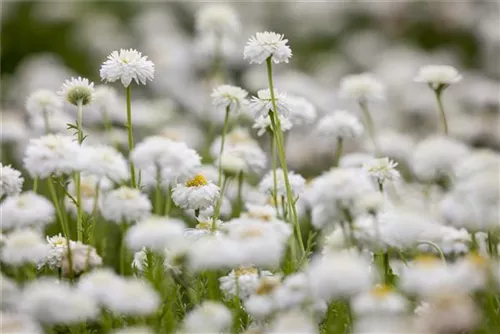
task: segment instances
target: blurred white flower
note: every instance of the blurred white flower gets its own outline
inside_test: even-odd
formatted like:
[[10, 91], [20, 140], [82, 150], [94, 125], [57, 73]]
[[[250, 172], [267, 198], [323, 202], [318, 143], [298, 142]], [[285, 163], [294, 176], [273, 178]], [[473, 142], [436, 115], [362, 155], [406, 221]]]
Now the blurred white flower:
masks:
[[77, 77], [79, 78], [74, 77], [65, 81], [62, 86], [58, 94], [64, 98], [65, 100], [74, 105], [87, 105], [91, 103], [93, 99], [94, 89], [94, 83], [89, 81], [87, 78]]
[[104, 195], [103, 201], [100, 204], [100, 210], [104, 218], [112, 222], [120, 224], [125, 222], [128, 223], [132, 223], [149, 215], [152, 207], [147, 195], [141, 193], [139, 190], [130, 188], [125, 186], [111, 191]]
[[376, 78], [370, 73], [361, 73], [363, 74], [352, 75], [348, 75], [342, 78], [340, 82], [340, 90], [339, 94], [343, 97], [355, 100], [358, 102], [364, 102], [372, 100], [385, 100], [385, 86]]
[[44, 333], [39, 323], [32, 318], [24, 314], [16, 313], [1, 311], [0, 316], [1, 321], [0, 324], [0, 332], [7, 334], [40, 334]]
[[185, 316], [183, 327], [187, 333], [205, 333], [209, 332], [216, 333], [222, 332], [229, 328], [232, 322], [232, 315], [229, 309], [221, 303], [210, 301], [205, 301], [198, 305]]
[[384, 285], [378, 285], [369, 292], [365, 292], [354, 297], [351, 302], [352, 311], [359, 317], [370, 316], [392, 316], [405, 313], [409, 306], [409, 304], [405, 297], [395, 291], [391, 287]]
[[462, 75], [454, 67], [446, 65], [428, 65], [420, 68], [417, 75], [414, 79], [415, 82], [423, 83], [427, 83], [431, 88], [435, 90], [442, 86], [446, 86], [451, 84], [456, 83], [462, 80]]
[[3, 263], [14, 266], [20, 266], [26, 264], [35, 264], [46, 256], [48, 249], [40, 233], [29, 229], [20, 229], [12, 232], [7, 236], [3, 242], [2, 252], [0, 256]]
[[[289, 181], [293, 197], [295, 198], [303, 192], [305, 188], [305, 179], [301, 175], [297, 174], [292, 171], [289, 171], [288, 174]], [[272, 171], [269, 171], [260, 182], [259, 187], [260, 191], [270, 194], [274, 193], [274, 179]], [[276, 196], [281, 197], [286, 197], [286, 189], [284, 175], [282, 168], [277, 168], [276, 171], [277, 192]]]
[[212, 103], [217, 110], [221, 112], [225, 112], [228, 107], [230, 113], [234, 113], [240, 111], [247, 103], [246, 98], [248, 94], [245, 90], [237, 86], [227, 85], [221, 85], [214, 89], [211, 95]]
[[100, 75], [101, 79], [107, 82], [112, 82], [120, 80], [124, 87], [128, 87], [133, 79], [137, 84], [141, 84], [145, 85], [148, 80], [152, 81], [154, 78], [155, 66], [153, 62], [147, 59], [147, 56], [142, 56], [142, 53], [134, 49], [120, 49], [120, 51], [113, 51], [102, 65], [100, 71]]
[[2, 213], [1, 230], [30, 228], [41, 229], [55, 220], [55, 212], [52, 203], [44, 197], [31, 191], [28, 191], [16, 196], [6, 198], [0, 205], [0, 212]]
[[[258, 129], [257, 136], [261, 136], [267, 132], [268, 130], [272, 131], [272, 124], [269, 115], [261, 115], [256, 118], [255, 122], [251, 128]], [[285, 132], [290, 130], [293, 126], [292, 121], [291, 123], [290, 118], [282, 115], [278, 115], [279, 118], [282, 132]]]
[[297, 310], [292, 310], [285, 313], [279, 315], [270, 323], [269, 328], [265, 333], [274, 334], [286, 333], [307, 334], [315, 334], [319, 332], [318, 325], [317, 327], [316, 321], [311, 315], [303, 311]]
[[4, 165], [0, 162], [0, 199], [4, 196], [14, 196], [19, 194], [22, 190], [24, 179], [19, 171], [11, 167], [11, 165]]
[[152, 216], [138, 222], [127, 231], [126, 240], [128, 247], [132, 250], [137, 251], [145, 247], [148, 249], [155, 251], [162, 252], [174, 242], [183, 236], [185, 225], [181, 220], [156, 216]]
[[363, 132], [364, 127], [363, 126], [357, 117], [346, 111], [338, 110], [321, 118], [317, 124], [315, 130], [318, 135], [324, 138], [333, 139], [355, 139], [360, 137]]
[[316, 107], [309, 101], [304, 97], [292, 95], [288, 95], [288, 101], [291, 105], [289, 117], [292, 124], [299, 125], [305, 125], [313, 123], [316, 119], [317, 115]]
[[87, 146], [83, 147], [81, 156], [82, 162], [81, 170], [94, 175], [100, 179], [107, 178], [117, 183], [128, 179], [129, 175], [127, 162], [121, 153], [112, 146], [99, 145], [97, 146]]
[[394, 181], [399, 179], [400, 175], [396, 168], [398, 164], [386, 157], [382, 158], [374, 159], [364, 164], [363, 167], [368, 174], [377, 184], [382, 185], [387, 181]]
[[62, 102], [59, 96], [52, 91], [48, 90], [41, 89], [34, 92], [30, 94], [26, 102], [26, 109], [30, 117], [47, 117], [49, 118], [53, 115], [58, 113], [62, 111]]
[[270, 57], [273, 62], [277, 64], [280, 63], [287, 63], [292, 56], [292, 51], [287, 44], [288, 40], [284, 39], [284, 35], [278, 34], [274, 32], [265, 32], [257, 32], [256, 35], [251, 37], [244, 49], [244, 59], [248, 59], [250, 63], [262, 64], [265, 61]]
[[136, 316], [144, 316], [152, 314], [155, 312], [160, 304], [160, 297], [150, 284], [142, 280], [131, 278], [119, 279], [121, 280], [116, 280], [114, 286], [110, 287], [110, 291], [103, 299], [104, 307], [115, 313]]
[[214, 33], [220, 36], [237, 34], [240, 30], [240, 23], [237, 12], [231, 7], [222, 3], [215, 3], [213, 4], [207, 4], [198, 10], [195, 17], [196, 28], [199, 34], [201, 35]]
[[257, 96], [253, 96], [250, 102], [249, 107], [254, 117], [257, 118], [260, 116], [267, 116], [271, 110], [279, 115], [288, 116], [292, 107], [288, 99], [286, 94], [275, 89], [274, 90], [274, 99], [276, 106], [277, 110], [274, 110], [271, 95], [270, 89], [262, 89], [257, 92]]
[[191, 179], [190, 179], [184, 184], [178, 184], [172, 191], [172, 200], [180, 207], [184, 209], [203, 210], [211, 206], [213, 206], [220, 196], [220, 190], [218, 186], [206, 180], [205, 176], [198, 174]]
[[220, 288], [227, 297], [231, 298], [237, 295], [240, 299], [245, 299], [255, 292], [260, 283], [260, 278], [263, 276], [272, 276], [271, 272], [265, 270], [260, 272], [254, 267], [242, 267], [233, 270], [227, 275], [219, 278], [220, 284]]

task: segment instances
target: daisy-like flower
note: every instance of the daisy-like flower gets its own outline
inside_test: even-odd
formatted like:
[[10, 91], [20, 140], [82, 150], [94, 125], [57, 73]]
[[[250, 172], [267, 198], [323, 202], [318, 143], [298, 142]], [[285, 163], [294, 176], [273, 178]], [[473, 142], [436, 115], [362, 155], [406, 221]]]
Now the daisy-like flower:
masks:
[[135, 225], [131, 227], [127, 233], [126, 240], [128, 246], [133, 250], [137, 251], [145, 247], [152, 250], [162, 252], [174, 242], [183, 237], [185, 225], [181, 220], [174, 219], [170, 219], [162, 217], [153, 216], [140, 221]]
[[260, 116], [267, 116], [270, 110], [277, 112], [278, 115], [288, 116], [292, 107], [287, 98], [286, 94], [275, 89], [274, 92], [274, 96], [277, 110], [274, 111], [271, 97], [271, 93], [270, 89], [262, 89], [257, 92], [257, 96], [253, 96], [250, 102], [249, 108], [256, 119]]
[[288, 40], [284, 39], [284, 35], [278, 34], [274, 32], [269, 32], [259, 32], [254, 36], [251, 37], [244, 49], [244, 59], [248, 59], [250, 63], [262, 64], [265, 61], [270, 57], [273, 62], [277, 64], [280, 63], [287, 63], [292, 56], [292, 51], [287, 44]]
[[58, 94], [64, 98], [65, 100], [74, 105], [87, 105], [91, 103], [93, 98], [94, 90], [94, 83], [90, 81], [86, 78], [79, 77], [77, 78], [74, 77], [65, 81], [60, 90]]
[[65, 174], [69, 174], [80, 169], [81, 161], [80, 157], [81, 147], [75, 142], [71, 136], [49, 134], [36, 139], [31, 139], [26, 149], [24, 159], [24, 166], [28, 172], [32, 177], [45, 178], [53, 174], [58, 175]]
[[[102, 200], [102, 194], [112, 189], [113, 183], [108, 178], [104, 178], [91, 174], [82, 174], [80, 182], [81, 198], [81, 203], [83, 211], [89, 214], [92, 214], [98, 201]], [[65, 198], [66, 208], [76, 217], [78, 209], [76, 203], [68, 197]], [[76, 186], [74, 180], [70, 180], [67, 187], [67, 191], [76, 199], [77, 193]], [[97, 205], [96, 209], [98, 209]]]
[[[288, 175], [291, 188], [294, 198], [300, 195], [305, 189], [305, 179], [301, 175], [297, 174], [296, 175], [293, 171], [289, 171]], [[269, 171], [264, 177], [260, 183], [259, 186], [260, 191], [270, 194], [274, 191], [274, 180], [272, 171]], [[286, 197], [286, 189], [283, 170], [280, 168], [276, 169], [277, 191], [277, 196], [282, 197], [280, 196]]]
[[218, 333], [223, 332], [232, 324], [232, 316], [230, 311], [223, 304], [212, 301], [204, 301], [190, 312], [186, 316], [184, 322], [184, 330], [188, 333]]
[[51, 202], [44, 197], [37, 194], [31, 191], [20, 194], [22, 195], [7, 198], [1, 203], [0, 210], [2, 213], [1, 230], [20, 229], [29, 227], [36, 228], [43, 228], [50, 223], [54, 221], [54, 208]]
[[309, 101], [303, 97], [299, 96], [289, 95], [288, 100], [291, 105], [291, 111], [289, 116], [292, 123], [298, 125], [305, 125], [313, 123], [316, 119], [317, 115], [316, 107]]
[[129, 279], [118, 280], [115, 285], [109, 292], [104, 300], [104, 307], [115, 313], [136, 316], [145, 316], [154, 313], [157, 309], [160, 303], [160, 298], [157, 293], [150, 284], [142, 280], [129, 278]]
[[115, 223], [129, 222], [134, 222], [145, 217], [150, 213], [152, 206], [147, 196], [147, 195], [141, 193], [139, 190], [130, 188], [125, 186], [123, 186], [110, 192], [105, 195], [103, 200], [100, 204], [100, 210], [104, 218]]
[[217, 110], [225, 112], [229, 108], [229, 113], [234, 113], [241, 110], [242, 107], [246, 105], [247, 101], [246, 98], [248, 94], [246, 91], [239, 87], [230, 85], [221, 85], [214, 89], [211, 95], [212, 103]]
[[462, 75], [454, 67], [446, 65], [428, 65], [420, 68], [417, 75], [414, 79], [415, 82], [422, 83], [427, 83], [433, 90], [453, 84], [458, 82], [462, 80]]
[[405, 313], [408, 307], [408, 301], [401, 295], [391, 289], [391, 287], [384, 285], [378, 285], [369, 292], [363, 293], [354, 297], [351, 302], [351, 306], [354, 313], [358, 316], [371, 316], [375, 315], [384, 316], [391, 316]]
[[129, 178], [129, 174], [127, 162], [121, 153], [113, 147], [104, 145], [99, 145], [97, 146], [90, 146], [82, 148], [82, 171], [84, 171], [94, 175], [100, 179], [107, 178], [118, 183]]
[[1, 162], [0, 165], [0, 199], [4, 196], [13, 196], [17, 195], [21, 192], [24, 180], [21, 173], [17, 170], [13, 168], [9, 165], [4, 166]]
[[363, 167], [370, 177], [378, 184], [383, 184], [387, 181], [394, 181], [400, 177], [399, 171], [396, 170], [398, 163], [395, 162], [386, 157], [378, 159], [374, 159], [363, 165]]
[[219, 187], [205, 179], [204, 175], [198, 174], [184, 184], [179, 184], [172, 190], [172, 200], [180, 207], [184, 209], [203, 210], [211, 206], [219, 199], [220, 193]]
[[[258, 129], [257, 136], [262, 136], [266, 131], [271, 130], [272, 132], [271, 120], [269, 116], [270, 115], [260, 115], [255, 121], [255, 122], [251, 128]], [[293, 125], [289, 118], [282, 115], [279, 115], [280, 123], [282, 132], [285, 132], [290, 130], [293, 126]]]
[[14, 266], [20, 266], [26, 264], [36, 264], [46, 256], [48, 251], [48, 248], [41, 235], [33, 230], [27, 229], [22, 229], [11, 232], [5, 239], [0, 257], [3, 263]]
[[148, 80], [152, 81], [154, 78], [155, 66], [153, 62], [147, 59], [147, 56], [142, 56], [142, 53], [134, 49], [122, 49], [119, 51], [113, 51], [106, 61], [102, 65], [100, 71], [101, 79], [107, 82], [113, 82], [120, 80], [124, 87], [128, 87], [133, 79], [138, 84], [142, 84], [145, 85]]
[[214, 33], [218, 35], [234, 35], [240, 31], [240, 22], [236, 11], [230, 6], [223, 4], [210, 4], [205, 6], [203, 6], [196, 14], [195, 20], [197, 32], [203, 35], [206, 34]]
[[60, 98], [54, 92], [46, 90], [41, 89], [34, 92], [28, 97], [26, 104], [26, 109], [28, 113], [31, 117], [49, 117], [62, 111], [62, 102]]
[[340, 82], [340, 96], [358, 101], [359, 102], [363, 102], [371, 100], [385, 100], [385, 86], [377, 79], [373, 75], [369, 73], [363, 73], [361, 74], [353, 75], [349, 75], [342, 78]]
[[320, 136], [325, 138], [336, 139], [355, 139], [360, 137], [363, 132], [364, 128], [362, 124], [357, 117], [346, 111], [340, 110], [325, 116], [320, 120], [316, 126], [316, 133]]
[[0, 333], [21, 334], [40, 334], [44, 333], [39, 323], [32, 318], [28, 316], [22, 314], [2, 311], [0, 314], [1, 323], [0, 321]]
[[257, 269], [253, 267], [240, 267], [240, 268], [233, 270], [227, 275], [219, 278], [220, 283], [220, 287], [224, 294], [230, 298], [238, 295], [239, 298], [243, 299], [247, 299], [250, 295], [254, 293], [259, 285], [261, 276], [272, 276], [271, 272], [267, 271], [263, 271], [259, 273]]

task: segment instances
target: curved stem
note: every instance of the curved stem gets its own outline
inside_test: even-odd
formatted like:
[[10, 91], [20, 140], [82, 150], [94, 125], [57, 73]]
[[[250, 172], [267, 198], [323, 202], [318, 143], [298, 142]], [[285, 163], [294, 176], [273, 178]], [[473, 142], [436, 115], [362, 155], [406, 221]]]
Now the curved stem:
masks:
[[446, 259], [444, 254], [440, 247], [438, 245], [431, 241], [425, 240], [421, 240], [417, 242], [417, 246], [421, 244], [425, 244], [430, 246], [437, 250], [440, 256], [441, 260], [445, 263], [446, 263]]
[[446, 115], [444, 109], [442, 102], [441, 95], [442, 90], [435, 89], [434, 91], [438, 107], [439, 114], [441, 121], [441, 122], [443, 129], [444, 134], [447, 135], [448, 133], [448, 127]]
[[375, 126], [367, 105], [365, 101], [360, 101], [359, 104], [364, 120], [365, 126], [367, 130], [369, 136], [374, 146], [375, 152], [378, 156], [379, 152], [379, 149], [378, 144], [376, 138]]
[[223, 128], [221, 139], [221, 144], [219, 156], [218, 169], [218, 184], [219, 188], [221, 187], [222, 183], [222, 156], [224, 148], [225, 142], [225, 138], [227, 133], [229, 122], [229, 114], [230, 112], [229, 105], [226, 109]]
[[343, 149], [343, 138], [339, 137], [337, 139], [337, 144], [334, 159], [333, 166], [338, 168], [339, 164]]
[[[131, 86], [129, 85], [126, 89], [126, 96], [127, 118], [127, 126], [128, 138], [129, 154], [130, 156], [130, 152], [133, 150], [134, 145], [132, 129], [132, 125], [131, 104]], [[129, 165], [130, 167], [131, 185], [132, 189], [137, 187], [135, 173], [135, 168], [133, 163], [130, 159]]]

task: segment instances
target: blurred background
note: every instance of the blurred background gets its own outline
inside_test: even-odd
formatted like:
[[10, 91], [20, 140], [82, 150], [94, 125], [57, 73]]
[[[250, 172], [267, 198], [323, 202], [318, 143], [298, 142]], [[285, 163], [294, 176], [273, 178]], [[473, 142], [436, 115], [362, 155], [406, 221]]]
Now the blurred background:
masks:
[[[444, 101], [450, 124], [451, 134], [473, 146], [500, 149], [499, 121], [500, 87], [500, 6], [498, 1], [475, 0], [453, 1], [416, 1], [402, 0], [395, 2], [373, 1], [343, 2], [229, 2], [239, 15], [242, 29], [233, 36], [222, 41], [222, 60], [227, 82], [240, 85], [252, 93], [268, 86], [264, 66], [251, 66], [242, 59], [243, 45], [257, 31], [270, 30], [285, 34], [294, 53], [291, 64], [275, 66], [276, 84], [280, 89], [306, 98], [316, 106], [319, 115], [338, 109], [357, 110], [357, 106], [336, 97], [340, 78], [348, 74], [371, 72], [387, 85], [388, 100], [372, 107], [377, 127], [387, 138], [405, 138], [407, 145], [436, 130], [438, 123], [434, 97], [428, 87], [414, 83], [413, 78], [420, 66], [430, 64], [446, 64], [455, 66], [464, 75], [464, 81], [446, 91]], [[135, 48], [147, 55], [157, 66], [155, 80], [146, 87], [134, 87], [133, 113], [139, 141], [141, 135], [161, 134], [182, 139], [201, 152], [206, 152], [205, 133], [215, 136], [223, 115], [217, 115], [211, 110], [209, 94], [217, 79], [210, 78], [214, 52], [214, 37], [196, 30], [196, 16], [201, 7], [214, 4], [186, 2], [42, 1], [29, 2], [3, 1], [1, 5], [1, 77], [2, 143], [15, 142], [17, 149], [12, 150], [10, 159], [19, 161], [26, 139], [43, 133], [26, 115], [24, 104], [30, 93], [41, 88], [57, 91], [65, 79], [76, 75], [86, 77], [100, 85], [99, 66], [112, 51], [122, 48]], [[310, 128], [305, 127], [292, 130], [289, 135], [289, 158], [293, 168], [309, 173], [328, 165], [332, 148], [313, 141], [310, 136]], [[118, 94], [113, 121], [117, 129], [112, 140], [124, 139], [120, 130], [124, 120], [123, 87], [114, 84]], [[102, 135], [99, 122], [90, 111], [84, 117], [91, 141], [106, 142], [112, 139]], [[74, 111], [66, 105], [68, 113], [60, 122], [61, 132]], [[389, 137], [395, 133], [402, 136]]]

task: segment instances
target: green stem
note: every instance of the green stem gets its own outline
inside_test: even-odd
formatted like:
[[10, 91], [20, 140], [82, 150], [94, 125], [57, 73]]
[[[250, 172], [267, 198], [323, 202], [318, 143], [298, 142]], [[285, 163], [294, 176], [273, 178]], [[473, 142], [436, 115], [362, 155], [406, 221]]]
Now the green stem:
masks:
[[162, 191], [163, 193], [161, 182], [162, 184], [161, 171], [161, 170], [159, 166], [157, 166], [156, 184], [155, 199], [155, 212], [158, 216], [162, 214], [161, 209], [162, 211]]
[[448, 133], [448, 127], [446, 115], [444, 109], [442, 102], [441, 96], [442, 90], [438, 89], [435, 89], [434, 91], [438, 107], [439, 114], [443, 128], [443, 131], [446, 136]]
[[219, 156], [218, 169], [218, 184], [219, 188], [221, 187], [222, 183], [222, 156], [224, 148], [225, 142], [225, 138], [228, 130], [229, 122], [229, 118], [230, 110], [228, 105], [226, 109], [223, 128], [221, 139], [221, 143]]
[[170, 186], [168, 186], [166, 192], [166, 198], [165, 211], [165, 215], [168, 216], [170, 215], [171, 207], [171, 190]]
[[[128, 138], [129, 154], [133, 149], [134, 145], [132, 129], [132, 125], [131, 102], [131, 86], [129, 85], [126, 89], [126, 95], [127, 117], [127, 126]], [[131, 159], [129, 164], [130, 166], [131, 185], [132, 189], [137, 187], [135, 173], [135, 168], [133, 163]]]
[[278, 110], [276, 104], [272, 74], [272, 67], [271, 56], [266, 60], [269, 86], [272, 105], [274, 112], [271, 110], [269, 114], [276, 142], [278, 156], [283, 172], [285, 184], [288, 205], [290, 206], [292, 214], [291, 219], [295, 226], [297, 242], [303, 254], [305, 253], [304, 243], [303, 242], [297, 213], [288, 175], [288, 171], [284, 147], [282, 137], [280, 122], [277, 112]]
[[444, 264], [446, 264], [446, 258], [443, 252], [439, 246], [433, 242], [431, 241], [425, 240], [421, 240], [417, 242], [417, 246], [421, 244], [425, 244], [430, 246], [437, 250], [441, 259]]
[[237, 194], [236, 204], [233, 216], [236, 217], [240, 217], [241, 212], [242, 210], [243, 202], [242, 195], [242, 191], [244, 178], [244, 174], [241, 170], [238, 175], [238, 179]]
[[389, 253], [387, 252], [386, 251], [383, 255], [384, 274], [384, 281], [385, 285], [389, 286], [391, 284], [390, 271], [390, 266]]
[[338, 167], [342, 153], [343, 149], [343, 138], [339, 137], [337, 139], [337, 144], [334, 158], [333, 165], [334, 167]]
[[99, 189], [100, 191], [100, 182], [99, 180], [96, 184], [95, 189], [95, 194], [94, 198], [92, 216], [93, 214], [93, 226], [92, 233], [90, 238], [90, 242], [89, 242], [91, 246], [95, 247], [96, 234], [97, 229], [98, 211]]
[[45, 111], [44, 110], [43, 115], [44, 123], [46, 134], [50, 134], [51, 132], [49, 117], [47, 112]]
[[38, 192], [38, 179], [36, 176], [33, 180], [33, 192], [36, 193]]
[[113, 147], [119, 148], [119, 143], [116, 142], [113, 137], [113, 127], [107, 112], [102, 112], [103, 118], [103, 123], [105, 130], [109, 137], [109, 141], [110, 140]]
[[488, 252], [490, 257], [493, 258], [496, 252], [495, 251], [495, 243], [493, 239], [493, 235], [492, 232], [488, 231], [487, 235], [488, 245]]
[[364, 101], [360, 101], [359, 104], [364, 120], [365, 126], [367, 130], [369, 136], [374, 146], [375, 152], [378, 156], [379, 152], [379, 149], [378, 144], [376, 138], [375, 126], [366, 102]]
[[77, 197], [76, 199], [77, 215], [77, 240], [79, 241], [83, 241], [82, 235], [83, 233], [83, 217], [81, 189], [81, 176], [80, 172], [75, 172], [74, 177], [76, 189], [76, 193]]
[[223, 181], [222, 186], [220, 190], [220, 196], [216, 204], [214, 211], [212, 229], [210, 230], [215, 231], [216, 229], [216, 223], [219, 217], [223, 199], [224, 197], [225, 190], [226, 190], [229, 183], [230, 178], [226, 176]]
[[123, 222], [120, 227], [121, 227], [121, 234], [120, 255], [120, 275], [123, 276], [125, 275], [125, 266], [127, 249], [126, 248], [126, 244], [125, 240], [128, 227], [128, 223]]
[[273, 188], [272, 197], [277, 214], [279, 215], [279, 205], [277, 199], [277, 183], [276, 168], [277, 168], [275, 140], [276, 140], [272, 130], [269, 130], [270, 135], [270, 139], [271, 147], [270, 145], [271, 157], [272, 172], [273, 178]]

